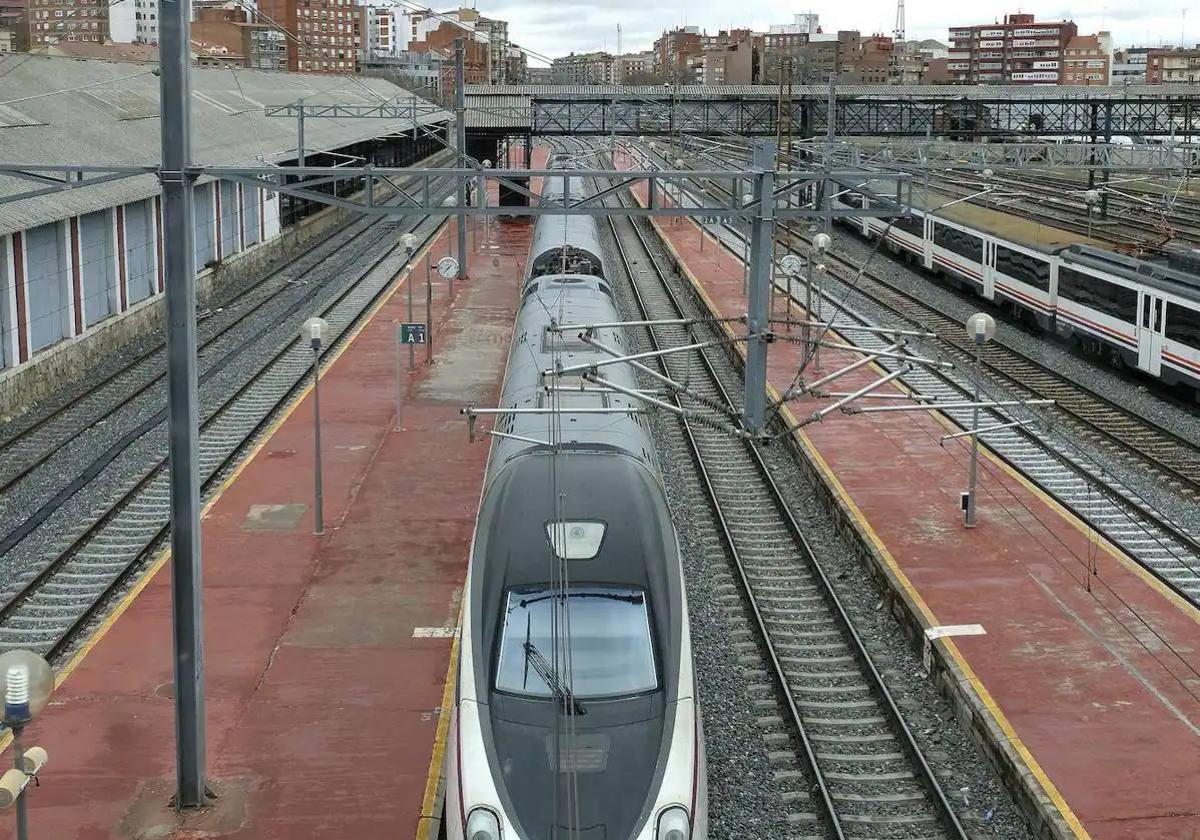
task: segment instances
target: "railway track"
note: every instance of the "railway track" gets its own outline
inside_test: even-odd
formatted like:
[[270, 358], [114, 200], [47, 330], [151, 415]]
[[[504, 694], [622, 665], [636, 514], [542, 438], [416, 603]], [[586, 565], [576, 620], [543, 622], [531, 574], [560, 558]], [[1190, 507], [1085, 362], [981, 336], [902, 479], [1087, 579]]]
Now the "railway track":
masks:
[[[1200, 451], [1192, 443], [1085, 386], [1067, 379], [1042, 363], [999, 341], [993, 341], [984, 346], [980, 357], [986, 369], [1008, 382], [1028, 398], [1055, 399], [1055, 408], [1067, 414], [1092, 438], [1114, 444], [1138, 458], [1141, 464], [1191, 498], [1200, 499]], [[826, 255], [828, 259], [841, 267], [843, 280], [857, 279], [855, 288], [908, 322], [938, 334], [938, 345], [960, 364], [969, 364], [973, 351], [957, 318], [880, 277], [864, 272], [859, 276], [858, 266], [843, 257]], [[792, 249], [799, 243], [807, 250], [808, 240], [792, 227], [783, 225]]]
[[[984, 410], [981, 425], [1005, 424], [1020, 420], [1029, 426], [989, 433], [987, 445], [993, 452], [1071, 508], [1082, 519], [1127, 552], [1168, 587], [1187, 600], [1200, 605], [1200, 544], [1194, 536], [1134, 495], [1103, 468], [1077, 451], [1063, 452], [1063, 443], [1037, 431], [1044, 423], [1042, 414], [1010, 408], [1004, 411]], [[903, 381], [916, 392], [943, 403], [974, 399], [972, 388], [947, 373], [921, 368], [902, 375]], [[843, 296], [824, 293], [836, 328], [879, 325], [845, 305]], [[842, 270], [834, 270], [829, 275], [861, 294], [863, 298], [903, 316], [901, 311], [888, 305], [863, 285], [853, 264], [842, 262]], [[941, 357], [953, 359], [958, 367], [971, 370], [973, 347], [951, 341], [939, 347]], [[1037, 396], [1019, 387], [1028, 382], [1034, 384], [1047, 369], [1034, 363], [1024, 374], [1013, 367], [1009, 377], [1023, 399]], [[843, 339], [866, 349], [884, 350], [888, 342], [883, 337], [851, 331]], [[946, 409], [942, 412], [965, 429], [971, 421], [970, 409]], [[919, 318], [907, 318], [910, 325], [933, 331], [938, 328]], [[963, 330], [949, 330], [953, 320], [943, 325], [939, 336], [956, 335]], [[904, 299], [924, 311], [925, 303], [905, 295]], [[879, 364], [888, 371], [897, 370], [897, 365], [882, 359]], [[1109, 441], [1109, 435], [1092, 435], [1092, 442]], [[740, 231], [730, 230], [740, 240], [743, 236]], [[1087, 435], [1087, 428], [1076, 433]]]
[[[688, 383], [697, 397], [682, 396], [678, 405], [694, 414], [681, 423], [695, 465], [693, 486], [686, 493], [712, 512], [716, 525], [710, 537], [712, 550], [729, 558], [731, 609], [745, 609], [753, 628], [744, 642], [751, 691], [759, 697], [759, 724], [791, 811], [787, 828], [790, 837], [896, 840], [903, 838], [967, 838], [966, 833], [805, 538], [757, 446], [720, 428], [726, 418], [710, 406], [734, 404], [723, 382], [738, 379], [731, 362], [714, 349], [670, 356], [663, 370]], [[661, 261], [635, 219], [611, 220], [613, 237], [644, 319], [709, 317], [673, 291]], [[646, 335], [651, 345], [677, 346], [688, 342], [685, 327], [656, 327]]]
[[[109, 496], [63, 531], [65, 545], [57, 546], [6, 585], [0, 607], [0, 650], [27, 647], [54, 659], [69, 649], [78, 632], [94, 621], [114, 594], [118, 593], [169, 531], [170, 499], [165, 451], [166, 424], [150, 420], [126, 436], [125, 446], [114, 446], [85, 471], [77, 491], [94, 480]], [[374, 243], [391, 242], [381, 255], [374, 256], [343, 285], [321, 300], [319, 295], [304, 299], [312, 308], [291, 308], [292, 317], [276, 324], [281, 332], [262, 331], [246, 345], [246, 357], [255, 360], [249, 376], [230, 371], [212, 378], [201, 394], [202, 417], [198, 450], [202, 493], [209, 491], [268, 424], [273, 416], [302, 390], [314, 362], [309, 347], [295, 336], [299, 318], [316, 313], [330, 322], [331, 338], [321, 352], [332, 352], [361, 317], [387, 291], [408, 260], [398, 240], [401, 232], [412, 229], [424, 245], [435, 236], [442, 223], [428, 216], [414, 224], [386, 221], [376, 223]], [[71, 518], [61, 511], [68, 499], [58, 499], [58, 505], [43, 517], [61, 528]], [[329, 257], [339, 261], [338, 271], [346, 271], [339, 251]]]
[[[997, 455], [1053, 495], [1184, 599], [1200, 605], [1200, 539], [1147, 503], [1141, 495], [1077, 445], [1084, 440], [1122, 460], [1130, 470], [1153, 476], [1185, 500], [1200, 500], [1200, 452], [1193, 444], [997, 340], [983, 347], [982, 362], [989, 371], [1006, 382], [1015, 397], [1057, 400], [1054, 408], [1031, 411], [984, 412], [983, 425], [1025, 421], [1030, 427], [989, 433], [988, 446]], [[963, 369], [972, 370], [974, 345], [969, 343], [958, 319], [876, 275], [860, 271], [858, 265], [839, 254], [825, 254], [830, 276], [844, 284], [834, 304], [841, 302], [845, 289], [903, 319], [907, 324], [938, 334], [937, 352]], [[916, 391], [946, 401], [971, 399], [974, 391], [951, 375], [920, 369], [901, 377]], [[745, 235], [729, 225], [713, 229], [736, 258]], [[781, 224], [788, 250], [807, 254], [808, 238]], [[851, 333], [850, 341], [866, 348], [883, 349], [879, 339]], [[970, 412], [949, 409], [942, 412], [964, 428], [970, 428]], [[874, 324], [873, 320], [847, 312], [851, 318], [842, 324]], [[734, 244], [724, 240], [728, 233], [737, 238]], [[895, 370], [893, 365], [883, 362], [884, 369]]]
[[[1134, 465], [1147, 470], [1190, 499], [1200, 500], [1200, 449], [1186, 439], [1079, 383], [1069, 380], [1051, 368], [996, 339], [983, 347], [982, 362], [988, 370], [1006, 381], [1027, 398], [1054, 399], [1055, 409], [1068, 416], [1089, 439], [1115, 446], [1136, 460]], [[857, 290], [912, 324], [938, 334], [938, 345], [960, 363], [972, 363], [973, 345], [969, 343], [958, 318], [875, 274], [860, 270], [857, 264], [835, 253], [827, 253], [825, 260], [847, 280], [854, 279]], [[782, 223], [778, 226], [788, 238], [785, 244], [791, 251], [806, 254], [809, 240], [794, 227]]]

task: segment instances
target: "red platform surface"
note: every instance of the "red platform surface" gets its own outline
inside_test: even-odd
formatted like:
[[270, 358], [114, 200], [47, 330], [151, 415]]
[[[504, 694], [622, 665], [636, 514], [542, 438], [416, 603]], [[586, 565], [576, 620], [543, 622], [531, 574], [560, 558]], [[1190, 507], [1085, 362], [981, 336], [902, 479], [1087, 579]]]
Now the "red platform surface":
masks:
[[[964, 529], [958, 495], [965, 489], [969, 443], [965, 439], [939, 446], [939, 436], [948, 433], [946, 421], [921, 411], [848, 416], [836, 413], [802, 432], [802, 442], [830, 477], [931, 626], [980, 623], [987, 634], [942, 640], [984, 704], [1079, 838], [1200, 838], [1200, 612], [1168, 591], [1117, 550], [994, 458], [982, 458], [977, 528]], [[692, 222], [663, 220], [658, 226], [714, 307], [724, 316], [744, 315], [743, 268], [727, 251], [719, 260], [712, 239], [701, 249], [699, 228]], [[769, 350], [769, 382], [781, 392], [791, 384], [799, 365], [799, 343], [775, 342]], [[837, 381], [836, 391], [853, 391], [879, 376], [866, 369]], [[828, 373], [860, 357], [822, 350], [823, 370]], [[794, 417], [809, 416], [816, 405], [792, 403]], [[1087, 588], [1089, 557], [1097, 568]]]
[[[219, 796], [212, 806], [180, 819], [167, 805], [174, 788], [170, 575], [158, 570], [79, 657], [27, 737], [50, 751], [41, 786], [29, 795], [31, 836], [56, 840], [211, 836], [257, 838], [410, 838], [431, 804], [440, 762], [439, 723], [462, 584], [488, 447], [470, 443], [459, 410], [467, 401], [494, 405], [503, 373], [531, 224], [492, 223], [490, 244], [481, 235], [468, 282], [457, 284], [451, 306], [446, 282], [433, 277], [435, 365], [427, 367], [420, 347], [402, 413], [403, 431], [395, 432], [395, 322], [406, 320], [405, 293], [393, 294], [324, 373], [321, 388], [326, 534], [312, 535], [313, 445], [311, 392], [279, 425], [209, 509], [203, 521], [208, 750], [212, 787]], [[425, 265], [421, 261], [406, 282], [417, 282], [417, 320], [423, 319]], [[431, 250], [433, 260], [445, 255], [450, 236], [444, 234]], [[11, 819], [0, 818], [0, 837], [10, 837]]]

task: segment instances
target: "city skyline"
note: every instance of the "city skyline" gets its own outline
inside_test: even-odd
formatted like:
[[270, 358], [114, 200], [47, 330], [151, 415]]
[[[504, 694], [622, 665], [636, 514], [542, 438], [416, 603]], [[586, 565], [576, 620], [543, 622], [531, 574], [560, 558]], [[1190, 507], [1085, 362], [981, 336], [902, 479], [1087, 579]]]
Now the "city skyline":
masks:
[[[663, 30], [691, 24], [711, 33], [732, 27], [747, 27], [764, 32], [770, 24], [789, 23], [797, 12], [819, 13], [824, 30], [853, 29], [890, 35], [895, 25], [895, 0], [864, 0], [851, 10], [828, 1], [798, 4], [767, 0], [756, 4], [748, 14], [746, 5], [725, 0], [666, 0], [652, 8], [634, 0], [609, 0], [601, 6], [576, 0], [562, 0], [552, 5], [515, 0], [488, 0], [477, 5], [481, 13], [509, 20], [511, 40], [547, 58], [597, 50], [617, 52], [617, 24], [622, 24], [622, 52], [647, 50]], [[946, 42], [949, 27], [1003, 19], [1003, 15], [1020, 12], [1035, 14], [1039, 20], [1075, 20], [1082, 34], [1110, 30], [1116, 46], [1178, 44], [1182, 34], [1185, 46], [1200, 43], [1200, 5], [1192, 15], [1161, 0], [1125, 5], [1097, 6], [1082, 2], [1009, 3], [993, 1], [966, 9], [945, 0], [923, 3], [906, 0], [906, 34], [909, 39], [935, 39]]]

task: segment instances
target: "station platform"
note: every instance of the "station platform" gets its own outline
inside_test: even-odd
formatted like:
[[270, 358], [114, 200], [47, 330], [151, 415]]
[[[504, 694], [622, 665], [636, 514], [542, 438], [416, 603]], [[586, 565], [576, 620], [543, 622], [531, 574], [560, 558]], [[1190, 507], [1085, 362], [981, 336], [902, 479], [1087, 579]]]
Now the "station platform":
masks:
[[[920, 629], [949, 633], [933, 642], [933, 652], [967, 704], [971, 724], [995, 743], [996, 763], [1016, 775], [1045, 820], [1043, 836], [1133, 840], [1200, 838], [1200, 611], [1183, 601], [1066, 510], [982, 449], [977, 528], [965, 529], [958, 499], [967, 486], [968, 439], [939, 444], [939, 436], [957, 430], [943, 417], [920, 411], [857, 415], [834, 414], [796, 434], [812, 465], [823, 475], [844, 518], [853, 522], [879, 569]], [[743, 265], [689, 220], [654, 219], [677, 259], [714, 310], [722, 316], [744, 316]], [[769, 349], [769, 382], [780, 393], [791, 384], [800, 363], [800, 344], [777, 340]], [[880, 375], [865, 368], [838, 381], [837, 391], [852, 392]], [[823, 371], [830, 372], [861, 357], [822, 349]], [[808, 416], [818, 406], [799, 401], [790, 405], [789, 421]]]
[[[313, 536], [313, 410], [311, 389], [272, 429], [207, 507], [203, 519], [204, 599], [208, 763], [213, 804], [180, 816], [168, 805], [175, 786], [170, 574], [163, 555], [62, 673], [51, 704], [27, 731], [26, 742], [46, 746], [50, 759], [29, 799], [30, 836], [60, 840], [141, 839], [182, 837], [383, 839], [436, 836], [438, 782], [453, 682], [450, 673], [461, 590], [489, 446], [471, 443], [459, 410], [467, 401], [495, 405], [503, 375], [532, 225], [516, 221], [491, 223], [487, 242], [480, 235], [468, 281], [457, 283], [450, 301], [447, 282], [433, 272], [433, 365], [418, 347], [414, 372], [401, 368], [406, 393], [396, 432], [396, 323], [407, 320], [405, 283], [418, 283], [417, 319], [424, 318], [425, 260], [443, 257], [453, 241], [452, 227], [431, 245], [326, 367], [321, 382], [325, 534]], [[0, 815], [0, 838], [12, 837], [12, 818]]]

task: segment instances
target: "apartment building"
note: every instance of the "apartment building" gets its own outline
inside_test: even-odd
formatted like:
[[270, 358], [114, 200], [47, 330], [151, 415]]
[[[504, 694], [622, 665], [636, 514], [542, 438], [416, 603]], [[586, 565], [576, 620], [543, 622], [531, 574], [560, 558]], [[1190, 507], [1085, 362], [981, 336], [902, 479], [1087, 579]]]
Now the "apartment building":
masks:
[[1133, 47], [1127, 49], [1114, 51], [1111, 64], [1111, 80], [1113, 84], [1147, 84], [1147, 67], [1148, 57], [1153, 48], [1147, 47]]
[[558, 83], [571, 84], [616, 84], [615, 57], [606, 52], [597, 51], [578, 54], [572, 53], [567, 56], [554, 59], [551, 64], [552, 75]]
[[287, 32], [293, 33], [297, 38], [287, 40], [287, 70], [294, 72], [331, 73], [355, 73], [358, 68], [358, 57], [362, 36], [360, 32], [359, 12], [352, 0], [259, 0], [258, 8], [268, 21], [273, 21]]
[[252, 21], [249, 12], [240, 7], [230, 8], [209, 7], [195, 9], [195, 18], [190, 25], [194, 52], [212, 57], [220, 56], [225, 64], [245, 66], [250, 68], [277, 71], [287, 69], [287, 40], [284, 32], [266, 23]]
[[689, 26], [666, 31], [654, 42], [653, 49], [655, 54], [654, 73], [666, 82], [683, 83], [687, 80], [688, 62], [689, 57], [700, 55], [704, 50], [703, 39], [699, 27]]
[[1110, 83], [1112, 58], [1111, 36], [1106, 32], [1101, 32], [1096, 35], [1077, 35], [1068, 42], [1064, 50], [1062, 83], [1068, 85], [1106, 85]]
[[623, 54], [615, 57], [614, 75], [618, 84], [646, 84], [657, 80], [655, 74], [655, 65], [657, 53], [652, 49], [647, 51]]
[[401, 49], [398, 43], [400, 28], [399, 14], [393, 6], [359, 6], [359, 28], [361, 36], [360, 61], [366, 61], [376, 58], [382, 58], [394, 55]]
[[14, 40], [26, 42], [32, 50], [52, 45], [60, 41], [103, 43], [110, 39], [108, 18], [109, 12], [107, 0], [29, 0], [27, 16], [25, 20], [28, 35], [20, 34]]
[[1194, 48], [1165, 48], [1153, 49], [1148, 52], [1146, 60], [1146, 84], [1194, 84], [1200, 81], [1200, 43]]
[[507, 83], [509, 50], [510, 45], [507, 21], [485, 17], [475, 9], [465, 7], [445, 12], [415, 11], [401, 15], [397, 47], [406, 50], [410, 41], [427, 41], [430, 33], [445, 25], [457, 27], [460, 35], [466, 32], [475, 41], [484, 45], [486, 56], [486, 76], [482, 83], [502, 84]]
[[1077, 25], [1072, 21], [1037, 22], [1033, 14], [1009, 14], [1002, 23], [980, 24], [949, 29], [950, 45], [947, 67], [953, 82], [963, 84], [1063, 84], [1067, 44], [1078, 35]]

